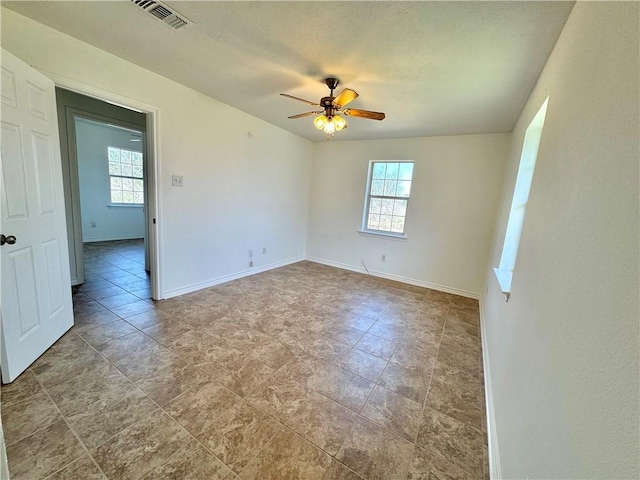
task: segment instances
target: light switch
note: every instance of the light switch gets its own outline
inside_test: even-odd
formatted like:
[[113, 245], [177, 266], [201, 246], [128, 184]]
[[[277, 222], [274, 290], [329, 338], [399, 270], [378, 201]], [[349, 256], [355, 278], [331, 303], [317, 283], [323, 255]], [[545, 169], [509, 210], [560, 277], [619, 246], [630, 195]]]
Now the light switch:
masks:
[[177, 187], [183, 187], [183, 176], [179, 175], [172, 175], [172, 186]]

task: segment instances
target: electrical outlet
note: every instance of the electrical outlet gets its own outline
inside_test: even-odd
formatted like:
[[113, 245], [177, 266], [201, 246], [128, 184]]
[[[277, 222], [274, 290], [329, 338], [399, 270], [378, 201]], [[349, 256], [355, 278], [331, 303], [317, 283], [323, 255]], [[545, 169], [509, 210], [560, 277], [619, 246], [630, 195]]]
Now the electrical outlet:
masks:
[[268, 248], [264, 247], [262, 249], [262, 254], [266, 254], [267, 253], [267, 249]]
[[381, 256], [381, 261], [386, 261], [386, 256], [387, 255], [383, 254]]
[[253, 261], [250, 261], [249, 263], [249, 267], [253, 267], [254, 264]]
[[96, 228], [97, 226], [96, 222], [91, 222], [90, 227], [92, 228]]
[[183, 176], [179, 175], [172, 175], [172, 186], [177, 187], [183, 187]]
[[249, 249], [249, 258], [253, 258], [253, 250], [251, 249]]

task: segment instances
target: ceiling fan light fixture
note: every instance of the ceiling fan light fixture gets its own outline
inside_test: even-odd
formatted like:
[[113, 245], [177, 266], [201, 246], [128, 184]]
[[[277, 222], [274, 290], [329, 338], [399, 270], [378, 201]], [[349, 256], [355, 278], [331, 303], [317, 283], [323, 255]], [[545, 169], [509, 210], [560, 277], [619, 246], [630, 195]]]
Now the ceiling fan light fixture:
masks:
[[335, 130], [338, 131], [342, 130], [346, 125], [346, 121], [340, 116], [336, 115], [332, 117], [332, 120], [335, 126]]
[[317, 129], [322, 130], [327, 122], [327, 117], [323, 114], [321, 115], [320, 115], [314, 119], [314, 125]]
[[323, 132], [326, 134], [330, 135], [336, 132], [336, 126], [334, 122], [333, 123], [333, 118], [329, 118], [331, 119], [328, 119], [323, 128]]

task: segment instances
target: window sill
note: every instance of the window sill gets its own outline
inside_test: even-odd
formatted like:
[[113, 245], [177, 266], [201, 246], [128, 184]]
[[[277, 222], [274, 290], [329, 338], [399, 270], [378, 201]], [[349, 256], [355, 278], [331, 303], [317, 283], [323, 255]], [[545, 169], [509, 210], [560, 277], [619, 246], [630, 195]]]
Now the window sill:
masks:
[[508, 302], [510, 297], [512, 277], [513, 273], [512, 271], [505, 270], [501, 270], [498, 268], [493, 268], [495, 274], [502, 293], [505, 297], [505, 301]]
[[143, 209], [145, 205], [141, 204], [107, 204], [107, 208], [112, 209]]
[[389, 239], [403, 241], [407, 240], [406, 236], [402, 234], [395, 234], [391, 233], [379, 232], [364, 230], [358, 230], [359, 235], [378, 237], [388, 238]]

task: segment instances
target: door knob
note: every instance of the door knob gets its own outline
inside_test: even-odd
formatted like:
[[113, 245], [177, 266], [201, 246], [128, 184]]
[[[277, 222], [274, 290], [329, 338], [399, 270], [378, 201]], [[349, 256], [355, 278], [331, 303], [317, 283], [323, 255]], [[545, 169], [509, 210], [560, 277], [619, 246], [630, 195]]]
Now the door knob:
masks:
[[16, 237], [14, 236], [5, 236], [4, 234], [0, 234], [0, 245], [4, 245], [5, 243], [11, 245], [15, 244], [16, 242]]

